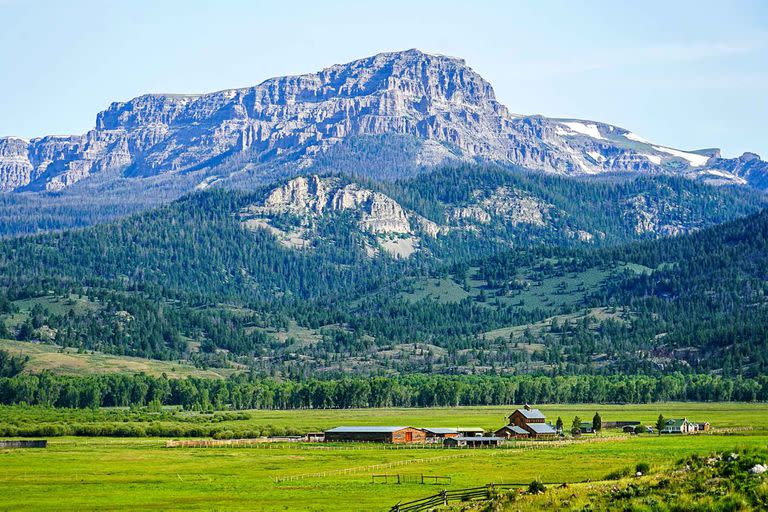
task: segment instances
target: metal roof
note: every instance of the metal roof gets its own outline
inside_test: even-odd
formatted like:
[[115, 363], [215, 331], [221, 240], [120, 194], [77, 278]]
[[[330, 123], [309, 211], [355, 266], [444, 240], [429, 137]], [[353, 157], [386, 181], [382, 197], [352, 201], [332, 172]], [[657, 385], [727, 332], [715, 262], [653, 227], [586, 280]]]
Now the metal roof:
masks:
[[470, 436], [471, 437], [459, 436], [461, 437], [449, 438], [458, 441], [503, 441], [506, 439], [499, 437], [492, 437]]
[[519, 435], [527, 435], [530, 433], [521, 427], [514, 425], [506, 425], [500, 429], [498, 431], [506, 429], [511, 431]]
[[529, 409], [520, 408], [522, 409], [516, 409], [515, 413], [516, 412], [520, 412], [525, 418], [530, 419], [545, 419], [545, 415], [538, 409], [533, 409], [527, 410]]
[[557, 434], [557, 432], [551, 425], [544, 423], [532, 423], [527, 425], [527, 427], [534, 431], [537, 434]]
[[411, 427], [403, 426], [340, 426], [326, 431], [326, 433], [391, 433]]
[[470, 431], [475, 432], [484, 432], [484, 429], [479, 427], [457, 427], [455, 431], [464, 432]]
[[458, 431], [457, 429], [451, 428], [444, 428], [440, 427], [442, 428], [424, 428], [422, 429], [430, 433], [437, 434], [446, 434], [457, 433]]

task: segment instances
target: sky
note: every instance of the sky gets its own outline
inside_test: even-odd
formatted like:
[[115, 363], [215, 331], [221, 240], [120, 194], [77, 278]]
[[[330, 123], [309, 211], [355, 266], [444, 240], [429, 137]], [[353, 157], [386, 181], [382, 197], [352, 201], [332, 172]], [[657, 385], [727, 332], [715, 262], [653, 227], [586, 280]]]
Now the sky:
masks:
[[86, 1], [0, 0], [0, 134], [29, 138], [51, 134], [79, 134], [94, 126], [96, 114], [114, 101], [123, 101], [148, 92], [197, 93], [254, 85], [270, 77], [305, 73], [382, 52], [411, 49], [460, 57], [492, 84], [499, 100], [515, 113], [598, 120], [624, 127], [652, 141], [681, 149], [720, 147], [729, 158], [751, 150], [768, 159], [768, 0], [620, 2], [595, 0], [415, 1], [228, 1], [162, 0]]

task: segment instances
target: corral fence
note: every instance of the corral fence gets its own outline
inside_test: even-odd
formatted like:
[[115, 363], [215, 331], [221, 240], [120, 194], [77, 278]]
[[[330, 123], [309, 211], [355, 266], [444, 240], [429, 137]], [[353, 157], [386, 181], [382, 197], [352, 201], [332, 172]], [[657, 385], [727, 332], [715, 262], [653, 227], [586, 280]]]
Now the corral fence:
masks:
[[[436, 494], [420, 499], [394, 505], [389, 512], [418, 512], [428, 510], [438, 506], [446, 506], [452, 501], [488, 500], [494, 498], [499, 491], [523, 488], [530, 484], [524, 483], [491, 483], [483, 486], [452, 490], [443, 490]], [[543, 483], [546, 485], [560, 485], [560, 483], [550, 483]]]
[[[331, 470], [304, 474], [281, 476], [273, 477], [273, 482], [278, 483], [296, 481], [312, 478], [324, 478], [333, 476], [352, 475], [363, 473], [371, 473], [411, 464], [432, 463], [465, 457], [480, 456], [500, 456], [513, 455], [519, 451], [538, 450], [568, 446], [575, 444], [596, 443], [627, 440], [627, 436], [616, 437], [594, 438], [589, 440], [537, 441], [524, 441], [512, 443], [506, 446], [477, 448], [469, 447], [463, 447], [441, 448], [446, 455], [434, 457], [412, 458], [393, 462]], [[398, 448], [398, 446], [408, 447], [408, 445], [380, 445], [380, 449], [414, 449], [412, 448]], [[328, 449], [340, 449], [332, 447], [321, 447]], [[360, 447], [350, 447], [350, 449], [360, 449]]]
[[47, 448], [47, 440], [0, 440], [0, 449], [30, 448]]
[[426, 458], [416, 458], [408, 459], [386, 463], [340, 469], [304, 474], [275, 477], [273, 479], [275, 483], [288, 482], [302, 480], [310, 478], [322, 478], [332, 476], [347, 475], [393, 468], [413, 464], [438, 462], [467, 456], [471, 453], [465, 452], [458, 454]]
[[371, 474], [371, 483], [376, 484], [385, 484], [389, 483], [400, 484], [442, 485], [451, 485], [451, 476], [430, 475], [418, 474]]
[[510, 440], [499, 446], [457, 446], [447, 447], [440, 443], [426, 443], [394, 444], [375, 442], [323, 443], [314, 441], [307, 441], [299, 437], [270, 437], [231, 439], [174, 439], [165, 441], [165, 448], [202, 448], [253, 447], [267, 449], [288, 449], [341, 450], [369, 450], [373, 448], [384, 450], [449, 450], [453, 451], [470, 450], [532, 450], [546, 448], [561, 447], [576, 444], [610, 442], [626, 440], [628, 436], [603, 436], [587, 438], [558, 440]]

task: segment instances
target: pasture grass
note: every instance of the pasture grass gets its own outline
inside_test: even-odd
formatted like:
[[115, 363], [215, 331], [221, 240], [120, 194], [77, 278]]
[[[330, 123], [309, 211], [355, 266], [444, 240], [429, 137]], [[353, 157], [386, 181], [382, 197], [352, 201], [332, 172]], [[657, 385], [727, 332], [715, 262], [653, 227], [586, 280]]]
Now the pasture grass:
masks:
[[233, 373], [233, 369], [223, 368], [200, 369], [188, 363], [155, 360], [137, 357], [112, 355], [94, 351], [79, 352], [74, 348], [63, 348], [56, 345], [12, 340], [0, 340], [0, 348], [16, 355], [29, 357], [29, 361], [25, 366], [25, 373], [36, 374], [46, 370], [59, 375], [72, 375], [120, 373], [144, 373], [154, 376], [165, 374], [170, 378], [198, 377], [203, 378], [223, 378]]
[[[608, 442], [583, 442], [537, 449], [521, 449], [522, 443], [513, 448], [489, 450], [400, 449], [374, 444], [323, 445], [319, 444], [269, 444], [255, 447], [207, 448], [165, 448], [165, 438], [118, 439], [110, 438], [50, 438], [47, 450], [0, 450], [0, 510], [110, 510], [128, 508], [146, 510], [386, 510], [395, 503], [430, 495], [442, 488], [462, 488], [494, 482], [574, 482], [602, 479], [607, 474], [645, 461], [655, 469], [670, 467], [675, 461], [693, 453], [703, 454], [740, 447], [764, 447], [768, 445], [768, 409], [765, 404], [684, 403], [621, 406], [575, 405], [541, 406], [551, 420], [560, 415], [570, 419], [575, 413], [586, 418], [599, 409], [605, 419], [636, 419], [650, 424], [661, 411], [666, 416], [687, 416], [723, 427], [750, 426], [756, 429], [729, 435], [665, 436], [626, 436]], [[257, 425], [301, 426], [305, 430], [344, 424], [403, 424], [445, 426], [464, 425], [497, 428], [510, 407], [473, 407], [469, 408], [339, 410], [327, 411], [249, 411], [247, 419], [237, 421]], [[416, 475], [422, 474], [451, 476], [450, 486], [371, 484], [371, 472]], [[274, 478], [351, 468], [361, 468], [342, 475], [333, 475], [276, 483]], [[369, 470], [366, 466], [418, 459], [428, 459], [389, 469]], [[92, 416], [95, 422], [110, 411], [99, 411]], [[455, 454], [459, 457], [439, 461], [427, 460]], [[56, 411], [58, 421], [67, 412]], [[3, 410], [5, 419], [13, 408]]]

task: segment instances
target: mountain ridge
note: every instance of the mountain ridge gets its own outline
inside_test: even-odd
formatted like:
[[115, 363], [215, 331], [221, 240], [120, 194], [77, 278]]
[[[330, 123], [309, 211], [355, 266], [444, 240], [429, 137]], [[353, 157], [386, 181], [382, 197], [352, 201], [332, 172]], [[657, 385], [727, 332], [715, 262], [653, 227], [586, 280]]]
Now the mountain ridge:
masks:
[[460, 58], [428, 54], [414, 49], [383, 53], [344, 64], [337, 64], [315, 73], [270, 78], [255, 86], [191, 95], [149, 93], [125, 102], [115, 102], [97, 115], [95, 128], [82, 135], [37, 137], [28, 141], [14, 137], [0, 138], [0, 189], [4, 191], [62, 191], [83, 180], [106, 171], [117, 172], [128, 179], [204, 171], [204, 177], [225, 184], [232, 175], [246, 173], [254, 180], [270, 180], [273, 175], [300, 174], [333, 146], [354, 136], [398, 134], [416, 137], [429, 151], [419, 148], [413, 163], [430, 167], [448, 162], [480, 160], [525, 167], [536, 171], [579, 176], [616, 172], [681, 175], [717, 184], [749, 184], [761, 189], [768, 188], [768, 164], [751, 153], [735, 159], [723, 159], [717, 150], [683, 151], [647, 141], [627, 130], [601, 122], [513, 114], [496, 99], [492, 86]]

